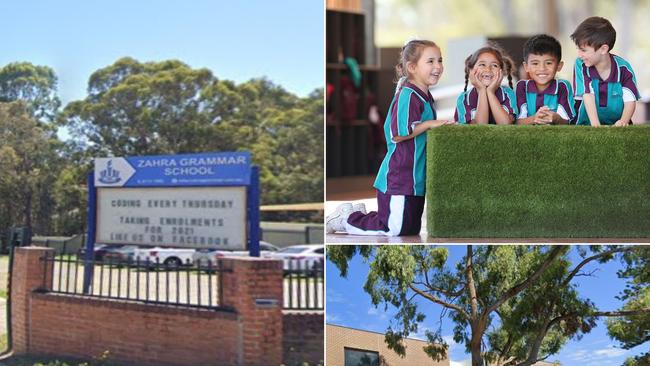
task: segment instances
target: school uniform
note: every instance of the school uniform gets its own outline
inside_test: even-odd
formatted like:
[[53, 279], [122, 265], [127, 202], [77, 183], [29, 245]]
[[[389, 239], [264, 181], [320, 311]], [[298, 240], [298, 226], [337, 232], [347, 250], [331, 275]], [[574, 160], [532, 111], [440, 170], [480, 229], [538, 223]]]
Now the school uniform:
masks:
[[393, 141], [393, 136], [406, 136], [412, 133], [415, 126], [420, 122], [436, 119], [433, 96], [427, 91], [423, 91], [413, 84], [406, 81], [391, 103], [384, 126], [384, 133], [387, 144], [387, 152], [381, 165], [374, 184], [377, 191], [378, 211], [369, 213], [353, 212], [348, 218], [345, 231], [350, 234], [365, 235], [418, 235], [421, 228], [421, 218], [424, 207], [426, 175], [426, 151], [427, 133], [422, 133], [414, 138], [397, 143]]
[[571, 122], [575, 116], [573, 91], [571, 85], [567, 80], [559, 79], [554, 79], [545, 90], [539, 91], [534, 80], [520, 80], [517, 84], [515, 90], [518, 111], [519, 111], [517, 118], [520, 119], [534, 116], [541, 107], [546, 106], [552, 111], [556, 113], [562, 118]]
[[611, 68], [610, 75], [603, 80], [594, 66], [587, 67], [580, 58], [576, 59], [574, 71], [574, 82], [576, 104], [575, 108], [577, 112], [576, 124], [581, 125], [591, 125], [584, 105], [582, 102], [583, 96], [585, 93], [594, 94], [600, 124], [611, 125], [621, 118], [625, 102], [631, 102], [640, 99], [640, 95], [637, 86], [635, 75], [629, 63], [620, 57], [610, 53], [611, 63]]
[[[461, 93], [457, 99], [454, 120], [461, 124], [467, 124], [474, 119], [478, 105], [478, 91], [472, 87], [471, 89], [465, 92]], [[507, 113], [513, 116], [517, 115], [516, 99], [514, 91], [510, 88], [505, 86], [501, 86], [494, 92], [501, 105]], [[496, 123], [490, 109], [488, 120], [489, 124], [496, 124]]]

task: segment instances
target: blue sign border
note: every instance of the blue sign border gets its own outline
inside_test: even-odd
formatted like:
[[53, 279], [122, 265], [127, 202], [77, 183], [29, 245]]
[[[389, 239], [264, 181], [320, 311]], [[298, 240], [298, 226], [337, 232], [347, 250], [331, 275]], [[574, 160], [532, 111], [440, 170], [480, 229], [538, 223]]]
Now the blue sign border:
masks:
[[251, 154], [247, 152], [228, 152], [226, 153], [209, 153], [147, 156], [100, 158], [95, 159], [96, 180], [94, 184], [98, 187], [148, 187], [191, 186], [241, 186], [250, 184], [251, 163]]
[[[109, 187], [137, 187], [141, 188], [152, 187], [173, 187], [202, 186], [206, 187], [233, 186], [246, 186], [247, 198], [247, 241], [250, 257], [260, 257], [260, 251], [259, 243], [260, 237], [260, 201], [259, 168], [250, 164], [252, 155], [248, 152], [240, 152], [218, 153], [209, 153], [128, 157], [124, 158], [100, 158], [95, 160], [106, 161], [107, 167], [100, 171], [101, 175], [100, 185], [96, 185], [95, 175], [96, 165], [88, 175], [88, 213], [87, 217], [88, 231], [86, 245], [83, 288], [85, 293], [89, 293], [94, 268], [93, 262], [97, 220], [97, 189]], [[124, 166], [125, 162], [131, 166], [132, 171], [126, 169], [128, 177], [121, 176], [122, 172], [113, 165], [120, 165]], [[175, 171], [166, 169], [180, 169]]]

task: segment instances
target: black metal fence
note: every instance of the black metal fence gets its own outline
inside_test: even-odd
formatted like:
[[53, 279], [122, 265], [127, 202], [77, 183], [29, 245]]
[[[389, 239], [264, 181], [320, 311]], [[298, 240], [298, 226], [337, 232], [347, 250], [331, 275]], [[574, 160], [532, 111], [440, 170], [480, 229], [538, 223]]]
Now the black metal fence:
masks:
[[[85, 261], [75, 254], [62, 254], [48, 253], [42, 260], [46, 275], [43, 279], [43, 288], [49, 288], [50, 292], [112, 299], [140, 301], [138, 302], [215, 309], [222, 308], [223, 301], [221, 273], [232, 271], [210, 261], [199, 261], [193, 264], [188, 262], [180, 266], [150, 260], [105, 258], [100, 261], [91, 261], [91, 273], [86, 287], [84, 285]], [[289, 310], [324, 310], [324, 260], [284, 260], [283, 300], [283, 308]], [[51, 268], [51, 279], [47, 274], [47, 267]]]
[[304, 260], [284, 260], [284, 309], [291, 310], [324, 310], [324, 263], [323, 259], [311, 261], [302, 259]]
[[[221, 273], [231, 270], [220, 268], [210, 261], [195, 267], [189, 263], [179, 266], [146, 260], [118, 260], [107, 258], [101, 261], [90, 261], [92, 273], [88, 279], [88, 283], [84, 287], [84, 261], [75, 255], [58, 255], [51, 253], [42, 259], [46, 275], [43, 279], [43, 288], [51, 288], [50, 292], [114, 299], [139, 301], [144, 303], [165, 304], [180, 306], [217, 309], [223, 305]], [[53, 266], [51, 286], [48, 286], [47, 266]]]

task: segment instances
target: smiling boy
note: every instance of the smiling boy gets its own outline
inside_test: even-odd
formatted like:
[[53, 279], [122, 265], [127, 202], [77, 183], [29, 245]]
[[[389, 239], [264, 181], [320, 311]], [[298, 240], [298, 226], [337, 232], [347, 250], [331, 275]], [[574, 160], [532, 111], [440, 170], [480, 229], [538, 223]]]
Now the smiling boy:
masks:
[[561, 79], [555, 79], [556, 73], [562, 69], [563, 63], [561, 59], [561, 46], [556, 39], [544, 34], [529, 37], [524, 46], [524, 68], [530, 79], [519, 81], [516, 86], [516, 97], [519, 113], [517, 117], [517, 124], [568, 124], [575, 116], [573, 105], [573, 92], [569, 82]]
[[629, 63], [620, 57], [610, 53], [616, 39], [616, 31], [607, 19], [600, 17], [589, 17], [579, 25], [571, 36], [578, 49], [578, 57], [575, 64], [574, 75], [574, 81], [577, 116], [576, 124], [596, 126], [605, 125], [624, 126], [632, 123], [631, 118], [635, 109], [636, 101], [640, 98], [634, 73]]

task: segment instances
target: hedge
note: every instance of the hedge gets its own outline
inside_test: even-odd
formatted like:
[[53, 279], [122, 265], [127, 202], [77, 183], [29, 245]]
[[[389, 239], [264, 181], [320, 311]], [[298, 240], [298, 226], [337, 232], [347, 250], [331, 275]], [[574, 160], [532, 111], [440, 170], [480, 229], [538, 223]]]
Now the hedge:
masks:
[[650, 124], [623, 128], [575, 126], [447, 126], [430, 130], [428, 134], [427, 157], [427, 226], [429, 236], [443, 238], [646, 238], [650, 237]]

